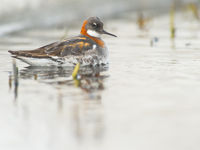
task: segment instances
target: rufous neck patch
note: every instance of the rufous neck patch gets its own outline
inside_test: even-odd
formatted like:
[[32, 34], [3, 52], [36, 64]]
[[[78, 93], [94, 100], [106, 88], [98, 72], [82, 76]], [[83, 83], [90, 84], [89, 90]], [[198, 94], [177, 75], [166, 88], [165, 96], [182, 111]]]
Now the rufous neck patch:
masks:
[[104, 42], [99, 38], [93, 37], [87, 34], [87, 29], [86, 31], [85, 27], [88, 22], [86, 19], [83, 23], [81, 30], [80, 34], [81, 33], [83, 35], [87, 36], [88, 37], [97, 43], [97, 45], [98, 45], [103, 48], [104, 46]]

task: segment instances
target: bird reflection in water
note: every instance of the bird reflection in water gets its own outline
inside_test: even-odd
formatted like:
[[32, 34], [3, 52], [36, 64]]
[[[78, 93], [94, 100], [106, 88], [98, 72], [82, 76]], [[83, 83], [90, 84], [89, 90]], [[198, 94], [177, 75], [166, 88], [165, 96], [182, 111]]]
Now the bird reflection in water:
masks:
[[101, 102], [101, 95], [96, 92], [104, 89], [103, 82], [103, 76], [101, 76], [99, 71], [88, 74], [83, 75], [79, 74], [78, 69], [79, 71], [79, 66], [77, 65], [74, 70], [72, 74], [73, 79], [74, 77], [75, 85], [79, 87], [88, 94], [88, 97], [80, 104], [75, 104], [73, 108], [73, 124], [74, 130], [78, 139], [82, 139], [85, 138], [90, 139], [90, 135], [96, 139], [100, 139], [103, 137], [104, 129], [103, 118], [103, 114]]
[[[63, 113], [64, 114], [63, 119], [67, 119], [64, 113], [65, 111], [70, 111], [70, 124], [70, 130], [74, 136], [78, 141], [89, 139], [99, 140], [103, 138], [104, 132], [104, 121], [103, 108], [101, 98], [102, 91], [104, 90], [104, 79], [108, 77], [108, 75], [103, 75], [106, 73], [101, 73], [108, 70], [108, 66], [86, 67], [80, 67], [77, 72], [76, 77], [71, 76], [74, 69], [73, 67], [36, 67], [31, 66], [24, 68], [19, 71], [19, 79], [26, 79], [37, 80], [37, 82], [46, 83], [55, 87], [57, 95], [57, 99], [58, 103], [57, 107], [59, 112], [58, 115]], [[79, 99], [73, 100], [73, 96], [71, 97], [71, 105], [69, 110], [63, 110], [66, 108], [68, 103], [64, 102], [70, 100], [66, 95], [69, 88], [76, 88], [80, 89]]]

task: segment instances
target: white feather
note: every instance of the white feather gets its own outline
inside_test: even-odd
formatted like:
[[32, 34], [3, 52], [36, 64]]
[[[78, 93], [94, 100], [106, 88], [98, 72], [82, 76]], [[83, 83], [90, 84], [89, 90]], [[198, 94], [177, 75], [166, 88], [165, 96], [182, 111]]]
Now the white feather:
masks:
[[96, 49], [96, 45], [94, 43], [93, 48], [94, 51]]
[[101, 36], [99, 33], [93, 30], [87, 30], [87, 34], [93, 37], [97, 37], [100, 38]]

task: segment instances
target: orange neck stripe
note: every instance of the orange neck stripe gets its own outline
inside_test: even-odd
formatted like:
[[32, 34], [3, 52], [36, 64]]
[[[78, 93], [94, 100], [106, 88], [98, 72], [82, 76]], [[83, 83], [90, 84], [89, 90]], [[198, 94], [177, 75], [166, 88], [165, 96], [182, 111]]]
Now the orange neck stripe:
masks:
[[104, 47], [104, 43], [101, 39], [93, 37], [87, 34], [87, 29], [86, 31], [85, 27], [87, 23], [87, 21], [86, 19], [83, 23], [81, 30], [80, 34], [81, 33], [83, 35], [87, 36], [97, 43], [99, 46], [103, 48]]

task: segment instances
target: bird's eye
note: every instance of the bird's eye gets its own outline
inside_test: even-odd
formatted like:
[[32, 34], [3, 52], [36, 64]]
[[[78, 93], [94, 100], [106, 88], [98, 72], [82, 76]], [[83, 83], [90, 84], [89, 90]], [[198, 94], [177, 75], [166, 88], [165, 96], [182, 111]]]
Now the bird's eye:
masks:
[[97, 27], [97, 24], [96, 23], [92, 23], [92, 27]]

